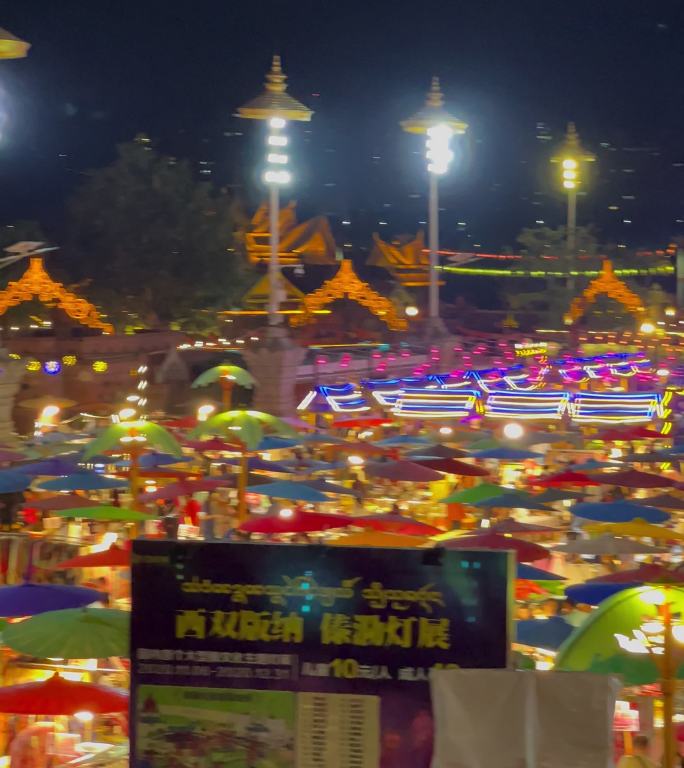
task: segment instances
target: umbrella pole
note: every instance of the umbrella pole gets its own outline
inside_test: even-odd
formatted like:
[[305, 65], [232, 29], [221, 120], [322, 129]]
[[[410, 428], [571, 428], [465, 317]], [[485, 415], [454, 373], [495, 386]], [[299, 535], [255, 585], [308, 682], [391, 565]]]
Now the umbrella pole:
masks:
[[670, 604], [668, 600], [668, 591], [665, 587], [666, 598], [662, 608], [662, 614], [664, 629], [664, 645], [662, 659], [662, 677], [660, 683], [662, 692], [663, 708], [663, 757], [662, 768], [675, 768], [675, 747], [673, 723], [674, 713], [674, 697], [676, 686], [676, 681], [673, 660], [672, 618]]
[[141, 506], [138, 500], [140, 479], [140, 466], [139, 462], [141, 453], [141, 449], [136, 445], [130, 446], [130, 458], [129, 481], [129, 491], [132, 498], [131, 509], [140, 510]]
[[249, 468], [247, 452], [243, 450], [240, 459], [240, 470], [238, 478], [238, 524], [242, 524], [245, 520], [247, 516], [246, 491]]
[[221, 384], [222, 396], [222, 404], [225, 411], [229, 411], [231, 409], [232, 401], [232, 393], [234, 382], [227, 378], [223, 377], [220, 380]]

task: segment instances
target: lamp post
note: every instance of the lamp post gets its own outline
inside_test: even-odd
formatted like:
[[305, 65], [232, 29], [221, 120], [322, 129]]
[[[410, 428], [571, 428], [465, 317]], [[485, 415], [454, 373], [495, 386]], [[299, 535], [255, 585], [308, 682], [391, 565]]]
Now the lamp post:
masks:
[[288, 121], [310, 121], [313, 113], [310, 109], [286, 93], [286, 77], [283, 72], [279, 55], [274, 55], [270, 72], [266, 75], [265, 91], [260, 95], [239, 108], [236, 115], [242, 118], [267, 121], [268, 129], [266, 140], [266, 164], [262, 177], [269, 191], [270, 241], [268, 322], [270, 339], [279, 335], [277, 328], [281, 321], [279, 313], [280, 296], [279, 233], [279, 218], [280, 188], [290, 183], [293, 176], [288, 168], [289, 158], [287, 151], [289, 140], [286, 133]]
[[26, 57], [30, 48], [30, 44], [20, 39], [13, 35], [5, 29], [0, 28], [0, 59], [16, 59]]
[[428, 161], [429, 191], [429, 298], [428, 327], [431, 332], [445, 332], [445, 327], [440, 317], [439, 304], [439, 284], [437, 271], [439, 259], [439, 210], [438, 179], [447, 172], [453, 156], [450, 146], [450, 140], [454, 134], [464, 134], [468, 126], [465, 122], [455, 117], [444, 109], [444, 100], [438, 77], [433, 77], [424, 107], [411, 117], [401, 122], [402, 129], [408, 133], [426, 135], [426, 156]]
[[[564, 144], [560, 147], [559, 154], [552, 157], [551, 162], [560, 165], [562, 186], [567, 194], [566, 244], [568, 271], [571, 271], [574, 265], [576, 246], [577, 189], [581, 183], [581, 172], [583, 164], [596, 161], [596, 157], [581, 146], [579, 137], [574, 122], [569, 122], [567, 128]], [[570, 275], [567, 282], [568, 290], [574, 291], [574, 278]]]

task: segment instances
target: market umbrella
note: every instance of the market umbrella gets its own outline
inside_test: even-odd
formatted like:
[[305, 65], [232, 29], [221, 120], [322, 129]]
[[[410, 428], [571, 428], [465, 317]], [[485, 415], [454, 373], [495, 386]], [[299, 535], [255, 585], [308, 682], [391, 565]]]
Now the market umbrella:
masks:
[[516, 462], [517, 461], [534, 460], [543, 458], [543, 454], [522, 449], [502, 446], [495, 448], [480, 450], [471, 453], [471, 458], [487, 459]]
[[93, 440], [86, 447], [83, 454], [84, 460], [111, 450], [118, 449], [122, 450], [127, 449], [132, 456], [135, 452], [138, 459], [143, 448], [148, 449], [155, 447], [165, 453], [173, 455], [180, 459], [184, 458], [181, 447], [172, 434], [162, 426], [151, 421], [143, 420], [125, 421], [112, 424], [105, 429]]
[[346, 527], [354, 524], [353, 518], [344, 515], [319, 513], [302, 510], [283, 510], [279, 513], [260, 516], [254, 516], [240, 525], [240, 530], [251, 533], [268, 534], [279, 534], [316, 532]]
[[[253, 472], [257, 471], [278, 473], [287, 474], [291, 472], [291, 468], [282, 463], [273, 462], [265, 460], [257, 456], [247, 458], [247, 465], [248, 471]], [[221, 459], [218, 463], [239, 467], [242, 459], [236, 458], [234, 459]]]
[[64, 493], [47, 497], [34, 499], [25, 500], [23, 506], [45, 511], [65, 509], [75, 509], [79, 507], [86, 507], [91, 508], [97, 505], [91, 500], [82, 496], [72, 493]]
[[239, 450], [239, 446], [217, 437], [214, 437], [202, 440], [189, 440], [184, 442], [185, 445], [201, 453], [208, 452], [235, 452]]
[[206, 370], [196, 377], [192, 383], [191, 388], [205, 387], [213, 383], [219, 382], [224, 379], [234, 384], [251, 389], [256, 383], [255, 379], [248, 371], [238, 366], [227, 364], [221, 364]]
[[62, 491], [74, 491], [78, 490], [89, 491], [118, 488], [126, 487], [128, 482], [124, 479], [108, 477], [94, 472], [87, 472], [83, 471], [39, 483], [36, 487], [41, 490]]
[[267, 496], [272, 498], [313, 503], [328, 503], [333, 500], [324, 493], [304, 483], [288, 481], [281, 481], [260, 485], [247, 487], [247, 492]]
[[572, 469], [575, 471], [583, 471], [581, 472], [593, 471], [603, 469], [619, 469], [622, 465], [615, 462], [603, 461], [599, 461], [592, 459], [582, 463], [572, 464]]
[[57, 456], [56, 457], [45, 459], [40, 461], [23, 464], [18, 468], [22, 474], [33, 477], [44, 476], [64, 476], [84, 472], [80, 469], [76, 460]]
[[516, 577], [519, 579], [523, 579], [531, 581], [562, 581], [566, 578], [549, 571], [545, 570], [523, 563], [517, 563]]
[[4, 687], [0, 688], [0, 712], [13, 714], [53, 716], [66, 715], [72, 716], [78, 712], [86, 711], [96, 714], [127, 712], [129, 704], [128, 695], [111, 688], [92, 684], [67, 680], [57, 674], [44, 681]]
[[442, 533], [440, 529], [425, 523], [416, 520], [411, 517], [395, 513], [380, 513], [376, 514], [359, 516], [353, 518], [353, 524], [381, 532], [391, 532], [399, 534], [414, 536], [431, 536]]
[[455, 459], [447, 458], [425, 459], [421, 460], [413, 458], [413, 462], [427, 468], [435, 470], [442, 473], [464, 476], [481, 477], [490, 475], [489, 471], [479, 466]]
[[473, 503], [473, 506], [486, 509], [495, 508], [508, 509], [521, 508], [546, 511], [553, 511], [549, 508], [538, 502], [537, 497], [532, 494], [524, 492], [509, 490], [507, 493], [484, 499]]
[[427, 483], [443, 479], [442, 473], [409, 461], [400, 460], [398, 461], [391, 461], [370, 463], [365, 467], [365, 472], [368, 477], [379, 478], [385, 479], [396, 482]]
[[[300, 437], [294, 438], [289, 438], [270, 435], [264, 436], [256, 447], [255, 451], [268, 451], [289, 449], [302, 444]], [[279, 420], [286, 424], [288, 423], [283, 420]]]
[[0, 470], [0, 494], [5, 493], [16, 493], [26, 490], [34, 479], [17, 471], [6, 469], [8, 470]]
[[161, 426], [171, 429], [175, 429], [179, 430], [183, 429], [193, 429], [197, 426], [198, 422], [197, 418], [189, 416], [179, 418], [166, 420], [160, 422]]
[[480, 485], [453, 493], [441, 500], [440, 503], [446, 503], [473, 504], [479, 501], [508, 493], [514, 489], [489, 483], [482, 483]]
[[279, 462], [280, 466], [284, 467], [286, 472], [299, 474], [331, 471], [342, 468], [348, 467], [347, 462], [336, 462], [332, 463], [308, 458], [304, 458], [287, 460]]
[[464, 536], [440, 543], [440, 545], [448, 549], [484, 549], [511, 550], [515, 551], [517, 560], [521, 562], [532, 562], [548, 558], [551, 554], [547, 549], [537, 544], [512, 537], [491, 533], [482, 533], [480, 534]]
[[[639, 629], [645, 621], [660, 621], [659, 606], [651, 601], [659, 598], [659, 594], [666, 589], [668, 603], [672, 614], [684, 614], [684, 589], [677, 586], [662, 588], [644, 586], [624, 590], [603, 601], [597, 610], [591, 613], [581, 627], [577, 629], [559, 649], [555, 666], [559, 671], [581, 671], [605, 673], [617, 672], [622, 675], [624, 685], [640, 685], [654, 682], [661, 676], [650, 654], [634, 656], [621, 648], [620, 640], [624, 638], [623, 642], [634, 639], [634, 631]], [[677, 677], [682, 677], [683, 667], [679, 666]]]
[[109, 505], [97, 505], [99, 506], [80, 507], [69, 509], [58, 510], [54, 512], [55, 517], [68, 518], [77, 518], [87, 520], [119, 522], [138, 522], [155, 519], [154, 515], [148, 514], [135, 510]]
[[629, 501], [620, 500], [612, 502], [579, 502], [568, 508], [570, 513], [587, 520], [605, 523], [624, 523], [637, 519], [641, 519], [651, 523], [662, 523], [670, 518], [670, 514], [657, 508]]
[[38, 658], [84, 659], [129, 656], [129, 642], [130, 612], [104, 608], [78, 608], [52, 611], [36, 615], [20, 623], [8, 623], [3, 629], [2, 638], [3, 644], [18, 652]]
[[586, 581], [585, 584], [605, 583], [612, 584], [627, 584], [631, 583], [644, 584], [655, 584], [684, 583], [684, 571], [671, 569], [661, 564], [643, 564], [638, 567], [633, 569], [618, 571], [614, 573], [604, 574]]
[[592, 539], [578, 539], [565, 544], [552, 547], [554, 551], [572, 554], [593, 555], [610, 555], [617, 556], [629, 554], [660, 554], [670, 551], [665, 547], [656, 547], [626, 538], [618, 538], [609, 534], [605, 534]]
[[631, 488], [645, 489], [671, 487], [675, 485], [676, 480], [661, 474], [648, 473], [632, 469], [623, 471], [597, 474], [591, 476], [601, 484]]
[[374, 445], [385, 448], [409, 446], [423, 446], [432, 445], [432, 441], [426, 437], [415, 435], [398, 435], [375, 441], [374, 440]]
[[568, 485], [581, 487], [592, 486], [597, 486], [601, 484], [584, 473], [568, 470], [563, 472], [543, 477], [534, 477], [529, 479], [529, 484], [545, 488], [554, 488]]
[[234, 409], [217, 414], [209, 418], [206, 422], [200, 423], [194, 432], [195, 436], [210, 435], [229, 437], [240, 443], [243, 450], [251, 451], [258, 450], [268, 450], [268, 448], [262, 447], [265, 442], [264, 437], [267, 431], [289, 437], [296, 437], [294, 429], [277, 417], [262, 411]]
[[567, 490], [552, 488], [547, 488], [542, 492], [535, 495], [537, 503], [546, 504], [553, 503], [557, 501], [568, 500], [578, 500], [584, 498], [584, 495], [580, 493]]
[[683, 499], [672, 494], [659, 494], [642, 500], [650, 506], [654, 506], [660, 508], [676, 510], [684, 510], [684, 499]]
[[109, 568], [124, 567], [130, 567], [131, 563], [131, 553], [129, 548], [121, 547], [113, 543], [107, 550], [80, 555], [74, 557], [59, 563], [55, 568], [61, 570], [81, 568], [98, 568], [105, 567]]
[[533, 647], [556, 651], [571, 634], [575, 628], [560, 616], [552, 616], [541, 620], [535, 619], [519, 621], [514, 624], [515, 636], [515, 643]]
[[101, 593], [95, 590], [78, 586], [25, 583], [17, 585], [0, 587], [0, 616], [6, 618], [13, 618], [30, 616], [50, 611], [71, 608], [79, 608], [97, 602], [103, 601], [107, 598]]
[[443, 444], [430, 444], [406, 453], [405, 457], [412, 460], [438, 458], [447, 459], [458, 459], [465, 458], [470, 456], [469, 452], [462, 449], [450, 447]]
[[0, 447], [0, 463], [11, 463], [21, 461], [26, 459], [28, 455], [4, 447]]
[[316, 433], [312, 434], [299, 436], [299, 442], [303, 444], [321, 444], [326, 445], [339, 444], [343, 444], [346, 442], [341, 438], [336, 436], [323, 433]]
[[325, 479], [320, 478], [309, 480], [305, 483], [310, 487], [321, 492], [336, 495], [358, 496], [358, 492], [351, 488], [335, 483], [329, 481]]
[[[189, 456], [178, 457], [178, 456], [166, 453], [153, 451], [144, 454], [140, 456], [138, 464], [141, 469], [149, 469], [182, 463], [186, 463], [192, 460]], [[131, 463], [128, 459], [116, 462], [116, 466], [126, 468], [131, 467]]]
[[224, 487], [229, 487], [231, 480], [228, 476], [221, 479], [207, 478], [196, 480], [182, 480], [168, 484], [154, 492], [143, 494], [139, 497], [141, 502], [153, 501], [163, 499], [171, 499], [190, 496], [197, 492], [212, 491]]
[[331, 428], [336, 429], [368, 428], [388, 425], [392, 423], [391, 419], [379, 417], [360, 417], [335, 421], [331, 424]]
[[566, 587], [565, 591], [567, 598], [579, 604], [584, 604], [594, 606], [600, 605], [605, 600], [623, 590], [640, 586], [642, 586], [642, 582], [637, 581], [625, 583], [605, 583], [601, 582], [593, 583], [580, 583], [571, 585]]
[[330, 540], [326, 540], [325, 544], [332, 546], [355, 547], [370, 547], [411, 548], [428, 546], [431, 543], [423, 537], [415, 536], [411, 536], [394, 533], [374, 531], [366, 531], [359, 533], [353, 533]]
[[491, 531], [498, 534], [529, 535], [559, 533], [560, 529], [548, 526], [523, 523], [512, 518], [508, 518], [496, 523], [490, 527]]
[[594, 533], [609, 533], [621, 536], [630, 536], [636, 538], [650, 538], [655, 540], [676, 541], [684, 541], [684, 535], [673, 530], [662, 526], [650, 524], [642, 519], [634, 519], [628, 522], [614, 524], [604, 523], [595, 524], [587, 527], [588, 531]]

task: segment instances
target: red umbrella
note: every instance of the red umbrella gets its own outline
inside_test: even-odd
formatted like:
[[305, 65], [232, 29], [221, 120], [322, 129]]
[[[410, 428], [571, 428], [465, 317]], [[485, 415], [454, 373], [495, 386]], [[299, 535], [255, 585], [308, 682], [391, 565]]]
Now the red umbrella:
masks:
[[226, 452], [230, 451], [234, 452], [242, 450], [241, 448], [235, 444], [231, 444], [219, 438], [215, 437], [204, 440], [191, 440], [184, 443], [187, 446], [199, 452]]
[[251, 533], [270, 534], [303, 533], [322, 531], [354, 525], [354, 519], [344, 515], [319, 513], [297, 510], [287, 510], [288, 514], [284, 514], [285, 510], [275, 514], [253, 517], [240, 525], [240, 530]]
[[671, 487], [675, 485], [676, 481], [663, 475], [660, 475], [631, 469], [626, 471], [607, 473], [598, 473], [593, 475], [593, 478], [602, 484], [631, 488], [651, 489], [652, 488]]
[[656, 430], [651, 429], [640, 425], [637, 425], [627, 430], [630, 439], [662, 439], [666, 436]]
[[528, 481], [531, 485], [549, 488], [554, 487], [560, 487], [568, 485], [573, 486], [597, 486], [601, 484], [586, 474], [569, 470], [542, 478], [532, 478]]
[[607, 442], [620, 441], [626, 441], [642, 439], [656, 439], [665, 437], [661, 433], [642, 426], [636, 425], [631, 427], [620, 429], [613, 428], [605, 430], [597, 434], [595, 439]]
[[162, 426], [172, 429], [194, 429], [198, 424], [197, 418], [186, 416], [188, 417], [184, 417], [160, 422]]
[[530, 534], [557, 533], [561, 531], [554, 527], [539, 525], [522, 523], [512, 518], [508, 518], [491, 526], [490, 530], [498, 534], [517, 534], [519, 535]]
[[654, 564], [646, 564], [634, 569], [626, 570], [604, 575], [587, 580], [585, 584], [602, 583], [610, 583], [614, 584], [631, 583], [684, 583], [684, 571], [674, 570], [668, 568], [662, 565]]
[[131, 554], [129, 548], [123, 548], [113, 544], [110, 548], [104, 551], [85, 554], [77, 556], [57, 564], [56, 569], [63, 569], [93, 567], [130, 567], [131, 563]]
[[102, 714], [127, 711], [129, 703], [128, 695], [111, 688], [87, 683], [69, 681], [56, 674], [46, 681], [9, 686], [0, 688], [0, 712], [14, 714], [51, 716], [66, 715], [73, 715], [77, 712], [85, 711]]
[[343, 442], [326, 445], [326, 450], [333, 452], [343, 452], [348, 455], [354, 455], [387, 454], [391, 452], [391, 449], [379, 446], [376, 446], [366, 442], [360, 441], [356, 442]]
[[218, 479], [208, 478], [196, 480], [181, 480], [177, 482], [171, 483], [151, 493], [144, 494], [139, 497], [140, 501], [145, 502], [163, 499], [171, 499], [183, 496], [190, 496], [197, 492], [206, 491], [211, 491], [223, 487], [229, 487], [231, 479], [227, 477], [223, 479]]
[[455, 475], [479, 477], [490, 475], [489, 471], [481, 467], [466, 462], [451, 458], [438, 458], [434, 459], [417, 460], [413, 463], [441, 472]]
[[374, 530], [384, 532], [390, 532], [403, 535], [430, 536], [443, 533], [443, 531], [431, 525], [417, 521], [410, 517], [395, 513], [386, 513], [384, 514], [367, 515], [353, 518], [353, 524]]
[[414, 462], [400, 460], [396, 461], [378, 462], [367, 465], [365, 471], [367, 476], [400, 482], [426, 483], [444, 479], [442, 473]]
[[500, 535], [496, 533], [485, 533], [460, 537], [443, 542], [439, 545], [449, 549], [456, 549], [460, 550], [477, 549], [512, 550], [516, 552], [517, 562], [532, 562], [548, 558], [551, 554], [547, 549], [537, 544], [508, 536]]
[[354, 428], [383, 426], [391, 424], [391, 420], [385, 418], [375, 417], [359, 417], [357, 418], [340, 420], [332, 423], [332, 428], [349, 429]]
[[36, 499], [29, 499], [24, 501], [22, 506], [43, 511], [48, 510], [59, 510], [101, 506], [91, 500], [80, 495], [71, 493], [59, 494], [44, 498]]

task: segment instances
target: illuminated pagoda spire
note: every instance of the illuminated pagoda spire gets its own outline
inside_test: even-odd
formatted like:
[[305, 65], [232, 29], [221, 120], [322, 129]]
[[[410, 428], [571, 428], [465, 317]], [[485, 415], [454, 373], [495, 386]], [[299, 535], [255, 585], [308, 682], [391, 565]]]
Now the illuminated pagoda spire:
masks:
[[440, 124], [447, 125], [456, 134], [464, 134], [468, 126], [465, 122], [454, 116], [444, 108], [444, 97], [441, 90], [439, 77], [432, 77], [431, 87], [427, 95], [425, 105], [412, 116], [400, 123], [403, 130], [409, 133], [424, 134], [433, 126]]
[[271, 69], [266, 76], [263, 93], [237, 109], [237, 116], [250, 119], [265, 120], [278, 117], [291, 121], [310, 121], [314, 112], [287, 93], [286, 76], [283, 72], [281, 62], [281, 57], [277, 54], [273, 56]]

